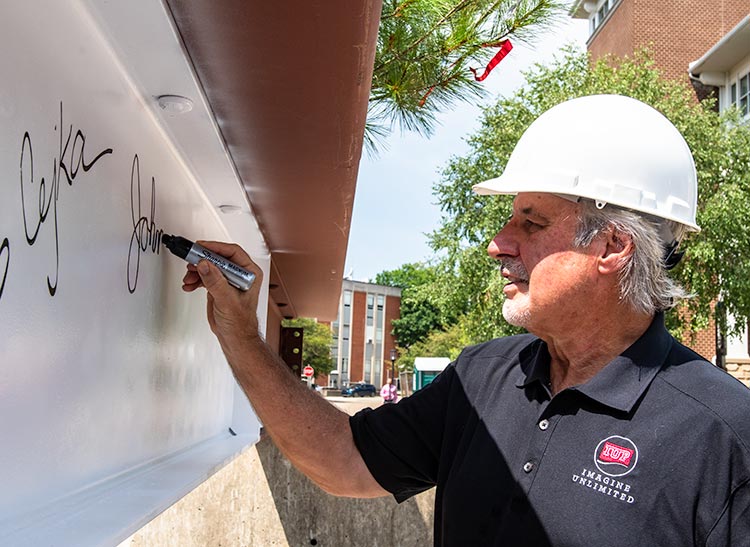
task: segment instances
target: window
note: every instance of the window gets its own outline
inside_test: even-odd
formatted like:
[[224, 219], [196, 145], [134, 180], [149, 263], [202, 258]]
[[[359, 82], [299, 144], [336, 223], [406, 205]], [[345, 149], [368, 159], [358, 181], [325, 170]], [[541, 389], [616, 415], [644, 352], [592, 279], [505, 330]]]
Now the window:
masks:
[[375, 338], [378, 342], [382, 341], [382, 331], [385, 319], [384, 314], [384, 295], [377, 295], [377, 308], [375, 318]]
[[[607, 19], [608, 16], [620, 2], [620, 0], [600, 0], [593, 9], [591, 8], [589, 19], [589, 31], [591, 37], [604, 23]], [[588, 11], [588, 7], [584, 9]]]
[[342, 322], [345, 326], [350, 324], [351, 318], [351, 311], [352, 291], [344, 291], [343, 298], [344, 307], [343, 310], [343, 317]]
[[366, 323], [367, 326], [373, 326], [374, 308], [374, 297], [372, 294], [368, 294], [367, 297]]
[[601, 25], [609, 11], [609, 5], [608, 1], [604, 1], [598, 9], [596, 17], [599, 25]]
[[729, 106], [736, 106], [743, 117], [747, 118], [750, 114], [750, 72], [746, 71], [745, 72], [739, 71], [736, 75], [736, 81], [733, 74], [731, 78], [731, 82], [728, 95], [729, 102]]
[[364, 370], [364, 381], [369, 382], [371, 381], [372, 360], [373, 356], [373, 345], [371, 340], [368, 341], [365, 347]]
[[737, 103], [736, 103], [743, 116], [747, 116], [750, 110], [750, 73], [746, 73], [739, 78], [739, 91]]

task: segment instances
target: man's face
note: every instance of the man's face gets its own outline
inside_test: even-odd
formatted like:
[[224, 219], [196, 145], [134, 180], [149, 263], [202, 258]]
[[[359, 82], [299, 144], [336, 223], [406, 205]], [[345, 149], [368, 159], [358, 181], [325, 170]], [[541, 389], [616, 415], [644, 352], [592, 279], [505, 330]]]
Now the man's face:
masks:
[[513, 216], [487, 247], [489, 255], [500, 261], [502, 275], [509, 281], [503, 290], [506, 297], [503, 307], [503, 314], [508, 322], [540, 335], [571, 324], [579, 314], [584, 314], [594, 303], [586, 301], [587, 290], [597, 281], [596, 254], [599, 248], [596, 241], [586, 248], [575, 248], [573, 244], [578, 222], [577, 216], [578, 204], [550, 194], [538, 193], [521, 193], [514, 199]]

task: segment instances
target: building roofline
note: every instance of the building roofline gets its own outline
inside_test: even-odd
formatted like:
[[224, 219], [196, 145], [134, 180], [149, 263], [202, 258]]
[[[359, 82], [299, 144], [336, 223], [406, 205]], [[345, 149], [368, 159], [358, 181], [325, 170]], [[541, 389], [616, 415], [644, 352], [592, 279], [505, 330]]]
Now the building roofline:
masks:
[[346, 289], [361, 292], [375, 292], [387, 295], [388, 296], [396, 296], [400, 297], [402, 289], [398, 287], [377, 284], [364, 281], [355, 281], [347, 279], [343, 279], [343, 288]]
[[747, 44], [750, 43], [750, 14], [744, 18], [731, 30], [726, 34], [701, 57], [697, 60], [690, 63], [688, 70], [691, 76], [696, 77], [705, 72], [716, 73], [728, 72], [735, 64], [748, 54]]
[[568, 10], [568, 14], [573, 18], [584, 19], [588, 19], [590, 14], [583, 8], [584, 0], [575, 0], [571, 5], [570, 9]]

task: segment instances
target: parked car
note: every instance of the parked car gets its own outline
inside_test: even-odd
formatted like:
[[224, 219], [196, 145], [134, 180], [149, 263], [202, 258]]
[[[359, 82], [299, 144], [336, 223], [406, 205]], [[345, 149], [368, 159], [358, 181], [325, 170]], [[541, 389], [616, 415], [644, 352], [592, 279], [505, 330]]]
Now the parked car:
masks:
[[341, 394], [346, 397], [361, 396], [374, 396], [377, 394], [377, 390], [375, 386], [371, 384], [365, 383], [358, 383], [356, 384], [352, 384], [347, 387], [342, 389]]

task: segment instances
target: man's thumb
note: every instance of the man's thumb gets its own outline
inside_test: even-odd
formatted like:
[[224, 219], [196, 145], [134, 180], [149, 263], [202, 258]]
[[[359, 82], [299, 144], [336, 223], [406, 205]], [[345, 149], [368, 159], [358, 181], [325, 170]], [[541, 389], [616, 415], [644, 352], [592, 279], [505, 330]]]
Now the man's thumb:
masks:
[[218, 290], [226, 284], [226, 281], [217, 268], [209, 264], [209, 262], [205, 260], [201, 260], [197, 265], [197, 271], [206, 289], [213, 293]]

